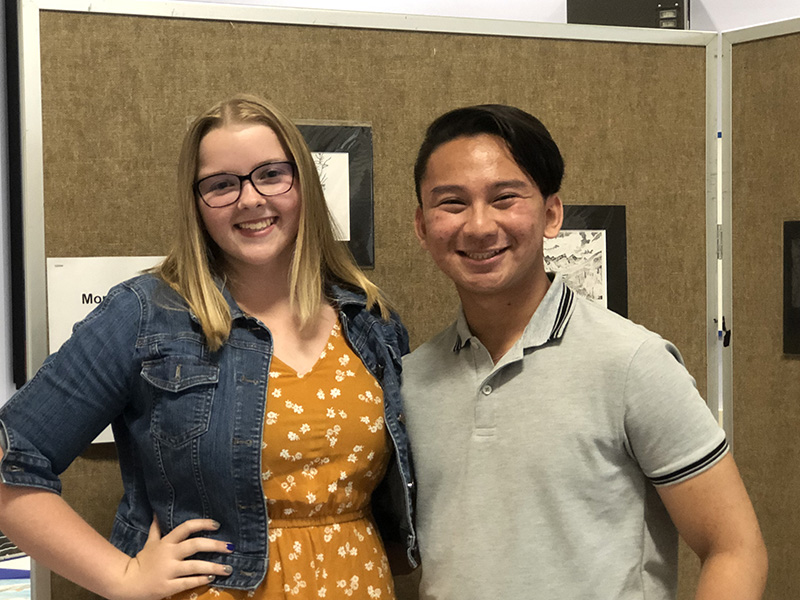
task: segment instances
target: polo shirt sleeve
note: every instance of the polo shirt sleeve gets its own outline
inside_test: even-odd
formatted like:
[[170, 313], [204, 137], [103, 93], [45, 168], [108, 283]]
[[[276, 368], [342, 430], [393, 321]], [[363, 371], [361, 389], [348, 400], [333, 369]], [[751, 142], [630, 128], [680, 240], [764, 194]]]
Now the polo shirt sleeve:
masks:
[[0, 476], [5, 484], [35, 487], [60, 493], [61, 487], [59, 476], [99, 433], [123, 411], [128, 398], [135, 346], [141, 315], [140, 303], [137, 294], [127, 287], [117, 286], [111, 290], [102, 303], [74, 328], [72, 335], [55, 354], [48, 357], [33, 378], [22, 387], [0, 410], [0, 443], [4, 454], [0, 467]]
[[717, 463], [730, 450], [723, 431], [719, 426], [695, 386], [695, 381], [686, 369], [676, 346], [654, 335], [643, 342], [631, 359], [625, 384], [624, 399], [624, 425], [627, 449], [638, 462], [645, 475], [658, 487], [683, 481], [701, 473]]

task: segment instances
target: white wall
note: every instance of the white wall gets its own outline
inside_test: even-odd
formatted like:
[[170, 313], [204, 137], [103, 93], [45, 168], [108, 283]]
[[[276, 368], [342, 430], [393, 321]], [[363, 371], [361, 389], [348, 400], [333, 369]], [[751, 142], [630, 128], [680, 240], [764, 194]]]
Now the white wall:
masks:
[[[567, 0], [399, 0], [394, 1], [389, 5], [376, 3], [372, 0], [337, 0], [333, 1], [315, 0], [196, 0], [202, 2], [210, 2], [231, 4], [262, 5], [301, 8], [330, 9], [354, 11], [375, 11], [408, 14], [433, 15], [566, 23]], [[714, 31], [722, 31], [796, 17], [800, 17], [800, 0], [691, 0], [691, 29]]]
[[[370, 0], [236, 0], [198, 0], [209, 2], [306, 8], [360, 11], [375, 11], [377, 7], [384, 12], [550, 22], [566, 23], [566, 0], [447, 0], [409, 0], [395, 1], [388, 7]], [[800, 0], [770, 0], [758, 2], [751, 0], [694, 0], [691, 5], [693, 29], [720, 31], [791, 18], [800, 17]], [[7, 178], [7, 150], [5, 144], [5, 133], [7, 125], [5, 105], [5, 77], [0, 83], [0, 173], [0, 239], [0, 251], [4, 260], [0, 261], [0, 403], [13, 391], [12, 374], [10, 295], [9, 291], [8, 208], [9, 202]], [[4, 48], [0, 48], [2, 64], [5, 65]], [[0, 4], [0, 17], [5, 9]], [[157, 0], [137, 0], [144, 2]]]
[[[6, 87], [5, 71], [0, 82], [0, 208], [0, 255], [3, 259], [0, 263], [0, 403], [1, 405], [14, 389], [12, 373], [10, 295], [9, 266], [8, 211], [9, 203], [8, 180], [8, 152], [6, 144], [7, 134]], [[0, 47], [0, 63], [5, 69], [5, 47], [4, 42]], [[5, 2], [0, 7], [0, 25], [4, 24], [5, 14]]]

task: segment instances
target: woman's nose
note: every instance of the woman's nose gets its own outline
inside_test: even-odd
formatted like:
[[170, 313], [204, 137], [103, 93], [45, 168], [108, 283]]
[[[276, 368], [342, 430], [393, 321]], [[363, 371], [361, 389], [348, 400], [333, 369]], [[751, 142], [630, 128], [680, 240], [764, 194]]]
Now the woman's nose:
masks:
[[260, 206], [265, 203], [265, 198], [256, 190], [254, 184], [249, 180], [242, 181], [242, 185], [238, 202], [241, 207], [247, 208]]

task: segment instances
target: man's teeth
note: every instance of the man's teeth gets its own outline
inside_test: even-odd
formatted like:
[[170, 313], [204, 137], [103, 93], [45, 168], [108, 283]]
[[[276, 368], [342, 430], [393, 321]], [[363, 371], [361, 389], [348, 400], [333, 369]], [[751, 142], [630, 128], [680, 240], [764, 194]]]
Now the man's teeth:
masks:
[[480, 253], [476, 252], [463, 252], [467, 257], [474, 260], [486, 260], [495, 256], [499, 254], [503, 250], [494, 250]]
[[268, 227], [274, 223], [277, 220], [273, 217], [259, 221], [239, 224], [236, 226], [242, 229], [255, 230], [259, 230], [264, 229]]

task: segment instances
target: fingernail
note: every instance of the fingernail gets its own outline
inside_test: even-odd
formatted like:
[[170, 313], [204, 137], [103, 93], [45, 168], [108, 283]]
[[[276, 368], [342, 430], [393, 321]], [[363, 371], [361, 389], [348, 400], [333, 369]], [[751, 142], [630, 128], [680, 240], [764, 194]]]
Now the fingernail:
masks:
[[226, 549], [229, 551], [233, 552], [235, 549], [235, 545], [231, 543], [227, 543], [226, 545]]
[[207, 578], [209, 582], [213, 582], [216, 578], [216, 576], [214, 575], [208, 575]]
[[212, 521], [212, 527], [215, 529], [219, 529], [221, 525], [220, 524], [220, 523], [216, 521]]
[[233, 568], [229, 565], [225, 565], [223, 568], [223, 569], [227, 574], [231, 574], [233, 570]]

